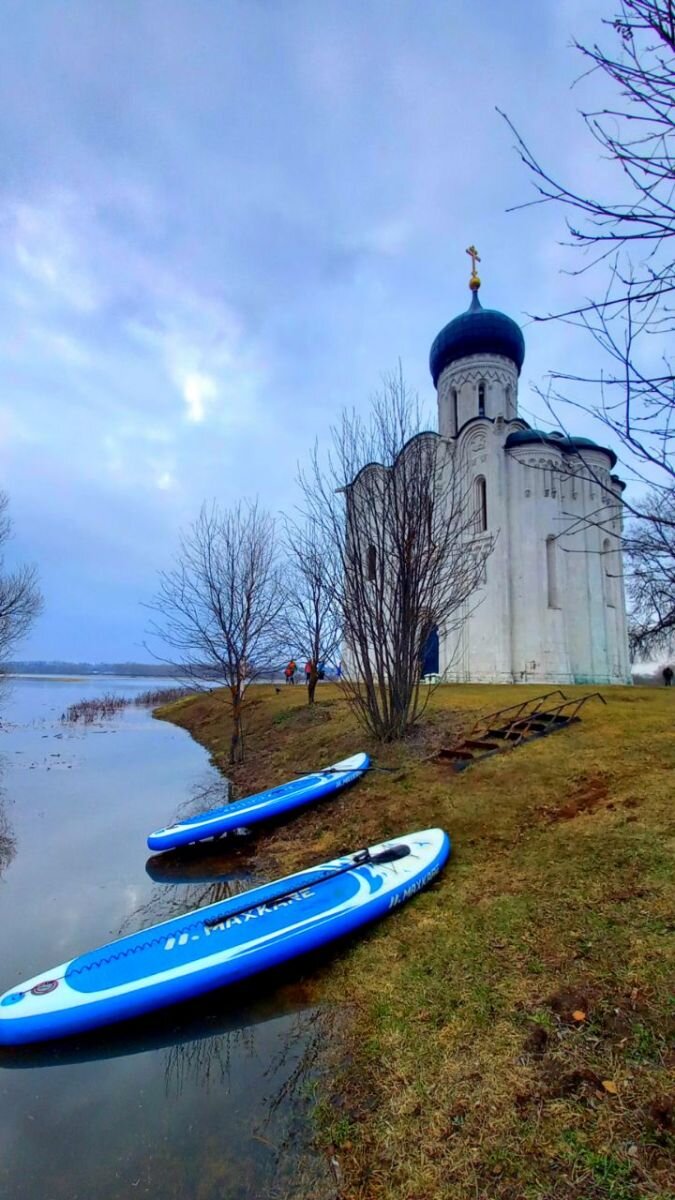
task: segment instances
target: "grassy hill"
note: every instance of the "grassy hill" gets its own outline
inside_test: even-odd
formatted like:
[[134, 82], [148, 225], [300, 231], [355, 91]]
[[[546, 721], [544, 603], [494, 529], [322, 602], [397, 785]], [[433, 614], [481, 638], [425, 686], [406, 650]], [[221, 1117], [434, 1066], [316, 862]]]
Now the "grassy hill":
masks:
[[[668, 1195], [668, 1166], [673, 1147], [672, 1101], [668, 1099], [668, 983], [673, 980], [672, 945], [672, 820], [675, 759], [675, 689], [604, 688], [608, 704], [588, 703], [581, 724], [456, 773], [427, 756], [444, 729], [459, 730], [476, 716], [541, 692], [536, 687], [447, 686], [435, 692], [424, 725], [404, 746], [368, 746], [336, 688], [326, 685], [313, 712], [306, 707], [304, 689], [257, 687], [248, 718], [247, 762], [233, 777], [242, 794], [278, 783], [362, 748], [395, 774], [370, 773], [356, 788], [255, 839], [261, 868], [276, 875], [411, 829], [440, 825], [451, 833], [454, 856], [437, 884], [310, 973], [317, 998], [341, 1006], [330, 1070], [318, 1088], [315, 1113], [319, 1137], [338, 1159], [344, 1180], [340, 1195], [351, 1200], [545, 1200], [627, 1200]], [[228, 740], [223, 701], [216, 693], [169, 705], [158, 713], [188, 729], [224, 768]], [[570, 697], [592, 689], [569, 688]]]

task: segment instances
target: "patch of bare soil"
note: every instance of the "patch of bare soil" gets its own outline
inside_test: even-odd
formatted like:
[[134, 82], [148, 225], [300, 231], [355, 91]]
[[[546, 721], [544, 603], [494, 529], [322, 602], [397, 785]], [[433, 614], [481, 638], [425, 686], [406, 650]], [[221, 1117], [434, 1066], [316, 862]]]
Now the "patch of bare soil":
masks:
[[587, 813], [591, 813], [602, 807], [607, 807], [610, 795], [608, 776], [602, 773], [583, 775], [560, 806], [547, 806], [539, 809], [539, 814], [545, 819], [551, 822], [570, 820]]
[[[562, 987], [553, 995], [548, 998], [546, 1004], [563, 1024], [574, 1024], [580, 1019], [585, 1020], [589, 1013], [591, 1007], [592, 999], [588, 991], [569, 987]], [[583, 1014], [581, 1019], [578, 1014]]]

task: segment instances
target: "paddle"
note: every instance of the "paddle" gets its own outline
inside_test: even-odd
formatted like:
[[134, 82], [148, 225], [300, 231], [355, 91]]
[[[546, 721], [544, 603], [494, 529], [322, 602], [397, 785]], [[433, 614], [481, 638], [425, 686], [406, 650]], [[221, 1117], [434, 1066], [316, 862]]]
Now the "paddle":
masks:
[[[81, 966], [68, 965], [65, 974], [51, 976], [45, 983], [52, 985], [61, 980], [83, 973], [142, 950], [168, 943], [171, 939], [178, 940], [191, 929], [216, 927], [230, 919], [247, 912], [256, 905], [274, 904], [301, 891], [304, 885], [297, 883], [297, 876], [294, 886], [289, 886], [289, 880], [280, 881], [277, 890], [270, 884], [268, 894], [259, 896], [257, 900], [251, 900], [251, 892], [241, 894], [242, 904], [226, 910], [219, 916], [206, 919], [197, 919], [175, 928], [171, 934], [157, 934], [134, 946], [115, 951], [115, 942], [110, 945], [111, 952]], [[412, 853], [410, 847], [404, 843], [398, 843], [374, 855], [366, 848], [356, 853], [343, 865], [323, 872], [307, 880], [306, 887], [330, 880], [359, 866], [370, 863], [380, 864], [396, 861]], [[265, 886], [255, 890], [265, 894]], [[311, 873], [307, 871], [300, 874], [307, 876]], [[186, 918], [197, 914], [185, 914]], [[25, 991], [16, 994], [25, 995]]]
[[[305, 888], [330, 880], [359, 866], [371, 863], [382, 864], [393, 862], [408, 856], [411, 852], [409, 845], [399, 843], [372, 856], [368, 848], [355, 853], [347, 863], [314, 876], [304, 885], [297, 882], [292, 886], [288, 886], [288, 880], [281, 882], [278, 890], [263, 898], [251, 900], [233, 909], [229, 909], [221, 915], [206, 919], [203, 923], [205, 927], [216, 927], [229, 919], [242, 914], [259, 904], [264, 905], [275, 904]], [[250, 892], [242, 894], [242, 901], [248, 894], [250, 898]]]
[[[384, 773], [396, 773], [402, 771], [403, 767], [394, 767], [388, 768], [371, 764], [365, 768], [343, 767], [330, 767], [313, 772], [312, 774], [321, 775], [336, 773], [340, 774], [347, 773], [358, 770], [360, 774], [370, 771], [374, 771]], [[294, 771], [300, 772], [302, 768], [293, 768]]]

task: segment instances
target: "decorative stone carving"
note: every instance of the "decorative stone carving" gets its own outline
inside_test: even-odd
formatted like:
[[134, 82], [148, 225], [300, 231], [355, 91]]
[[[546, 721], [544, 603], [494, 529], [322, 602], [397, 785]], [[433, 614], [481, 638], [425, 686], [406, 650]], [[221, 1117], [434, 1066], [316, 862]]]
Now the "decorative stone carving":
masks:
[[[496, 366], [493, 361], [470, 368], [465, 366], [457, 367], [453, 365], [445, 369], [443, 381], [439, 381], [439, 391], [446, 383], [456, 388], [460, 388], [468, 383], [477, 385], [481, 382], [501, 384], [505, 388], [509, 386], [513, 387], [517, 377], [515, 369], [504, 359], [504, 367]], [[468, 360], [462, 360], [464, 364]]]
[[484, 449], [486, 445], [486, 434], [484, 429], [480, 429], [471, 434], [468, 440], [468, 449], [470, 453], [476, 453]]

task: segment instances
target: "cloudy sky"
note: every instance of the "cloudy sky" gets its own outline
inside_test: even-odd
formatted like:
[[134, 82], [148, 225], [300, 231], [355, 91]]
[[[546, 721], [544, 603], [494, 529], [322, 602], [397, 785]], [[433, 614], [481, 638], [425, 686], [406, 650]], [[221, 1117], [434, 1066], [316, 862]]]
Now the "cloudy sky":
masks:
[[432, 405], [427, 353], [434, 335], [469, 302], [467, 244], [480, 248], [483, 304], [502, 308], [523, 324], [528, 350], [521, 380], [520, 410], [534, 424], [539, 409], [531, 389], [551, 367], [567, 369], [589, 350], [560, 326], [528, 326], [526, 314], [563, 307], [586, 287], [561, 272], [573, 260], [560, 245], [562, 215], [542, 206], [508, 214], [507, 208], [530, 197], [530, 186], [496, 106], [505, 109], [535, 148], [569, 179], [594, 182], [604, 174], [577, 114], [594, 82], [569, 90], [581, 68], [570, 37], [594, 38], [611, 8], [593, 0], [223, 0], [0, 0], [0, 479], [11, 500], [15, 531], [10, 555], [39, 564], [47, 608], [20, 657], [122, 660], [147, 657], [142, 645], [156, 572], [170, 563], [180, 529], [195, 517], [204, 498], [227, 504], [256, 493], [275, 512], [293, 503], [296, 465], [344, 405], [365, 408], [383, 373], [401, 359], [407, 380]]

